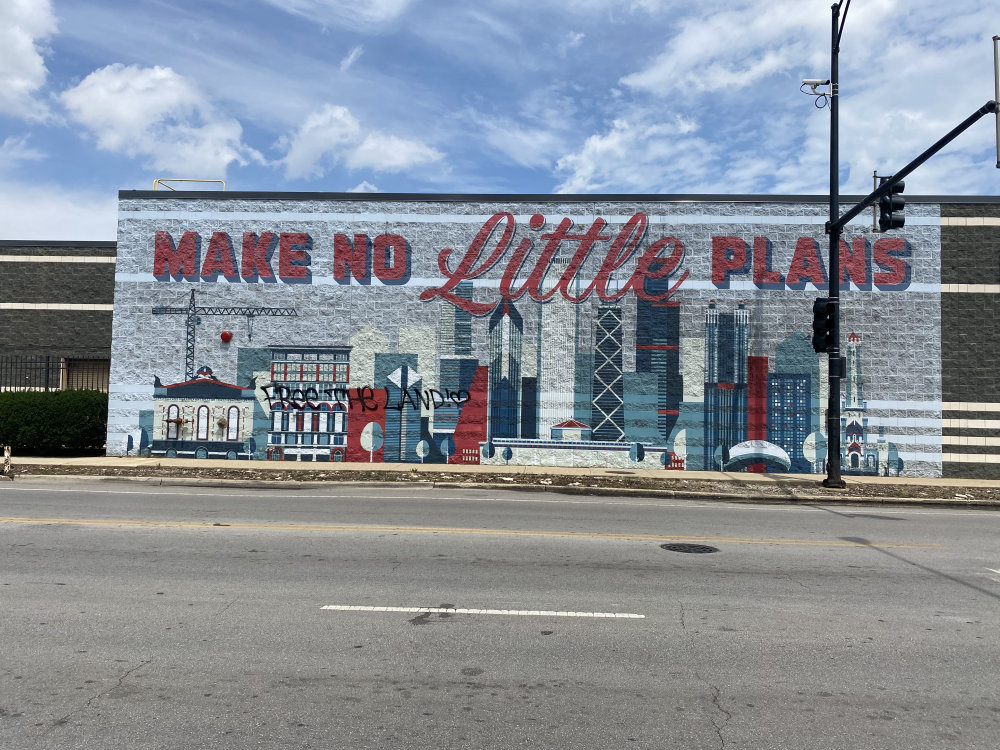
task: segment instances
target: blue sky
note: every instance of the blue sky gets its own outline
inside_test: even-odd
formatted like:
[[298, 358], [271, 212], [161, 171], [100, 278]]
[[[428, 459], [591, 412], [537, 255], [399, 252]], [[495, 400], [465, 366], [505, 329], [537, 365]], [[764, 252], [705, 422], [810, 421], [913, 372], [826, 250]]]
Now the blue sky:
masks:
[[[801, 78], [829, 78], [830, 0], [153, 0], [3, 0], [0, 4], [0, 237], [5, 239], [114, 240], [118, 189], [151, 189], [153, 178], [224, 178], [230, 190], [473, 193], [688, 193], [825, 194], [828, 190], [829, 113], [799, 91]], [[873, 169], [885, 174], [900, 168], [994, 95], [992, 35], [1000, 33], [996, 0], [852, 0], [840, 51], [842, 192], [868, 193]], [[1000, 194], [993, 118], [989, 116], [907, 180], [907, 194]]]

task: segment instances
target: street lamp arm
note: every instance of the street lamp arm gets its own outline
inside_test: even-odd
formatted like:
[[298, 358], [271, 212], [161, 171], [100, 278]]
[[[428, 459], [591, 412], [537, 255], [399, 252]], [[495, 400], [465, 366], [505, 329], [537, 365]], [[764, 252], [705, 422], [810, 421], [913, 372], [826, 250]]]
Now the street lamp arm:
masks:
[[986, 115], [997, 113], [998, 109], [997, 102], [991, 100], [985, 104], [916, 158], [883, 183], [874, 191], [835, 221], [827, 224], [827, 233], [838, 232], [855, 217], [882, 197], [890, 193], [893, 186], [902, 180], [980, 119]]
[[851, 0], [840, 0], [837, 7], [843, 6], [843, 12], [840, 21], [839, 30], [836, 39], [836, 47], [839, 51], [840, 41], [843, 31], [847, 13], [848, 12]]

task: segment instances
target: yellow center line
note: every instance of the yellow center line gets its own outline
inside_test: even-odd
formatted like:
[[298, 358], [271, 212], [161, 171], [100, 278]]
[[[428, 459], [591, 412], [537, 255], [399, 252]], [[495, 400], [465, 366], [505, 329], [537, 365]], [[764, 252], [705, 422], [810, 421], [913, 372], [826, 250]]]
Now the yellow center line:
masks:
[[800, 539], [676, 535], [633, 533], [616, 533], [448, 527], [380, 525], [221, 522], [107, 519], [38, 518], [27, 517], [0, 517], [0, 523], [36, 525], [68, 525], [102, 527], [173, 528], [191, 528], [213, 530], [233, 529], [238, 530], [326, 532], [466, 535], [513, 537], [564, 538], [672, 542], [754, 544], [804, 546], [945, 549], [943, 545], [932, 543], [904, 542], [861, 542], [844, 539]]

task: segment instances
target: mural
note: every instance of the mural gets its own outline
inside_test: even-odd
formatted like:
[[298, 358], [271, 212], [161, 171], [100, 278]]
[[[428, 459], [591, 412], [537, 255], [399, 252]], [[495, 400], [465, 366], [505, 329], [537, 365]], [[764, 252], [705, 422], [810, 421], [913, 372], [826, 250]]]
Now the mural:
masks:
[[[765, 472], [824, 473], [828, 358], [814, 354], [808, 335], [813, 297], [822, 295], [827, 283], [821, 241], [824, 204], [765, 202], [734, 208], [706, 202], [586, 205], [536, 204], [517, 216], [502, 206], [473, 201], [412, 203], [341, 196], [309, 201], [263, 196], [234, 207], [216, 194], [167, 201], [159, 194], [122, 194], [117, 267], [108, 452], [123, 453], [136, 444], [153, 456], [298, 461], [520, 464]], [[925, 348], [940, 337], [938, 228], [918, 221], [906, 239], [861, 233], [841, 244], [846, 369], [840, 426], [844, 474], [940, 474], [940, 362], [915, 366], [888, 350], [893, 342], [919, 335]]]

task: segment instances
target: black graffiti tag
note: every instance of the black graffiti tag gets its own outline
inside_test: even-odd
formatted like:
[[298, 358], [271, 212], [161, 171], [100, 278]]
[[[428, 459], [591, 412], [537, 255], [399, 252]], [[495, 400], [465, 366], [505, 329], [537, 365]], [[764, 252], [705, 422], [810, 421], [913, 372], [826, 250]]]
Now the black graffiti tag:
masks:
[[[460, 407], [470, 399], [471, 394], [463, 389], [426, 389], [412, 388], [401, 391], [398, 401], [390, 404], [387, 392], [370, 386], [363, 386], [354, 388], [341, 388], [323, 389], [322, 393], [326, 401], [347, 405], [349, 412], [358, 409], [362, 412], [384, 410], [403, 411], [408, 407], [415, 410], [434, 408], [438, 409], [456, 406]], [[315, 409], [320, 398], [320, 394], [316, 388], [294, 389], [284, 386], [271, 384], [261, 387], [270, 409]]]
[[260, 387], [268, 401], [269, 408], [274, 409], [276, 404], [285, 409], [291, 408], [295, 409], [310, 408], [315, 408], [315, 402], [319, 400], [319, 393], [315, 388], [309, 387], [302, 389], [291, 389], [286, 386], [267, 385]]

